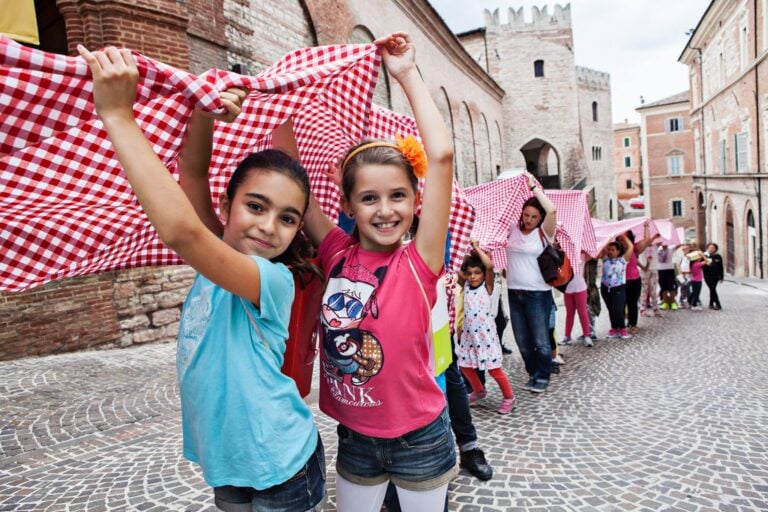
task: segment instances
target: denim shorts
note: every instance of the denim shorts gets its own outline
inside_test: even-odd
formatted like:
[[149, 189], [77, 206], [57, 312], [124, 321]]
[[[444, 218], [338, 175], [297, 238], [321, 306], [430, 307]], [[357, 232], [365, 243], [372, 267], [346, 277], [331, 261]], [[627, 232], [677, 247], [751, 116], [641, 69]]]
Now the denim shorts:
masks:
[[338, 474], [348, 481], [360, 485], [377, 485], [389, 480], [394, 484], [404, 489], [415, 491], [426, 491], [438, 488], [453, 479], [457, 472], [455, 446], [450, 430], [450, 422], [446, 408], [435, 420], [426, 426], [408, 433], [400, 437], [389, 439], [366, 436], [339, 424], [337, 428], [339, 443], [336, 468]]
[[215, 504], [221, 510], [228, 512], [249, 512], [253, 511], [280, 512], [300, 512], [321, 510], [326, 498], [326, 475], [324, 451], [323, 445], [318, 433], [317, 448], [307, 461], [303, 468], [287, 481], [267, 489], [259, 490], [249, 487], [222, 486], [214, 488]]

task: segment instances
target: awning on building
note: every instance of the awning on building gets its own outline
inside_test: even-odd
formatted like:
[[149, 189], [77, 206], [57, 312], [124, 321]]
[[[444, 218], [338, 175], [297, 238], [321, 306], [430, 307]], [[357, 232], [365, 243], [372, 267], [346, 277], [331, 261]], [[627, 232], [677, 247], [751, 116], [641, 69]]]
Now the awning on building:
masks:
[[38, 45], [40, 44], [35, 11], [34, 0], [0, 0], [0, 34], [20, 42]]

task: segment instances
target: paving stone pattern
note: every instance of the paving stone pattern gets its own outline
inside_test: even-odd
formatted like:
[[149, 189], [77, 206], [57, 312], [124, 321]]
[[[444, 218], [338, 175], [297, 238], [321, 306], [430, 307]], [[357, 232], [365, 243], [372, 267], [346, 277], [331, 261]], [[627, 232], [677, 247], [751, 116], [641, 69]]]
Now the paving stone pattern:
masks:
[[[473, 409], [480, 441], [496, 471], [493, 480], [482, 483], [463, 471], [450, 485], [450, 511], [743, 511], [768, 510], [768, 352], [763, 348], [768, 325], [768, 293], [757, 289], [726, 282], [721, 288], [724, 311], [677, 311], [659, 319], [641, 319], [641, 334], [629, 341], [600, 340], [593, 349], [574, 344], [561, 350], [567, 362], [546, 393], [538, 396], [520, 389], [526, 380], [518, 354], [507, 356], [506, 368], [519, 397], [515, 413], [502, 417], [494, 411], [501, 397], [494, 383], [489, 384], [489, 396]], [[158, 511], [214, 511], [211, 494], [196, 467], [182, 458], [179, 404], [175, 373], [175, 347], [169, 343], [124, 349], [78, 353], [0, 363], [0, 511], [90, 511], [121, 510]], [[329, 503], [325, 510], [334, 510], [335, 424], [313, 406], [327, 451]], [[605, 311], [599, 322], [604, 333], [608, 321]], [[508, 328], [504, 341], [514, 344]], [[563, 310], [557, 316], [562, 333]]]

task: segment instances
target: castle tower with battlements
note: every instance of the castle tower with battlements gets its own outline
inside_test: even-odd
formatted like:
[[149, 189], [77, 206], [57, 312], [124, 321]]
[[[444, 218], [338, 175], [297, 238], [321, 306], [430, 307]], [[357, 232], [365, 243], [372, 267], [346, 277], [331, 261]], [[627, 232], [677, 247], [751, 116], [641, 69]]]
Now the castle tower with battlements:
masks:
[[616, 218], [611, 111], [610, 76], [606, 73], [575, 65], [570, 3], [564, 6], [557, 5], [531, 8], [529, 20], [523, 8], [508, 8], [506, 21], [502, 19], [499, 10], [485, 11], [485, 27], [458, 35], [467, 50], [506, 92], [503, 102], [504, 132], [504, 169], [525, 168], [535, 174], [546, 188], [581, 188], [594, 193], [596, 216], [606, 219]]

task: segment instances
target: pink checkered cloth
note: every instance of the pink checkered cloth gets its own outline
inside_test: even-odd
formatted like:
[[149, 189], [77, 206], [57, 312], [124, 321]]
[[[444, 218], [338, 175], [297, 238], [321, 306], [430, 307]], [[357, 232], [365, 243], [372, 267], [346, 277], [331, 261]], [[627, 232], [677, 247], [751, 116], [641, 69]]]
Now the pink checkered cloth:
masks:
[[[471, 237], [478, 240], [483, 248], [489, 252], [496, 268], [506, 268], [506, 248], [509, 232], [513, 224], [518, 222], [524, 202], [532, 196], [525, 175], [520, 175], [515, 177], [495, 181], [467, 188], [463, 191], [475, 209], [476, 218]], [[558, 224], [556, 238], [567, 255], [575, 271], [579, 273], [581, 266], [580, 255], [582, 251], [594, 256], [597, 252], [594, 233], [591, 227], [586, 195], [580, 191], [558, 190], [545, 190], [546, 195], [556, 207]], [[465, 246], [464, 251], [470, 250]]]
[[[39, 52], [0, 37], [0, 274], [0, 291], [22, 291], [56, 279], [125, 268], [182, 263], [177, 256], [162, 244], [136, 201], [92, 105], [90, 71], [82, 59]], [[241, 86], [251, 91], [235, 124], [217, 124], [211, 166], [211, 185], [215, 204], [236, 164], [247, 154], [270, 146], [270, 132], [292, 116], [302, 162], [307, 168], [315, 195], [327, 215], [336, 220], [338, 212], [338, 190], [325, 173], [327, 166], [363, 137], [392, 138], [395, 132], [416, 134], [414, 119], [370, 106], [381, 60], [374, 45], [343, 45], [294, 50], [255, 78], [213, 69], [199, 77], [135, 54], [141, 76], [134, 109], [140, 126], [165, 165], [174, 173], [185, 127], [195, 106], [208, 111], [221, 111], [217, 91]], [[468, 239], [472, 218], [471, 207], [456, 194], [451, 214], [454, 247]], [[461, 257], [454, 248], [453, 258]]]

